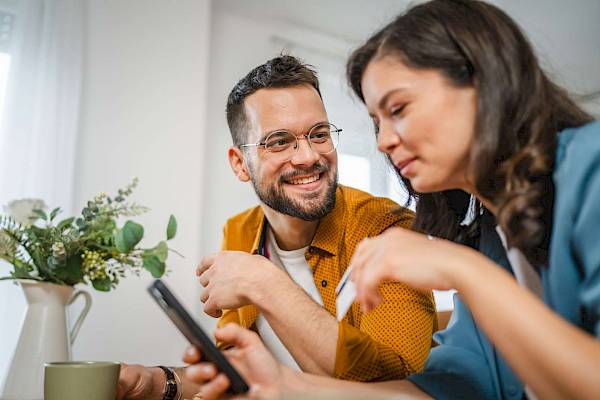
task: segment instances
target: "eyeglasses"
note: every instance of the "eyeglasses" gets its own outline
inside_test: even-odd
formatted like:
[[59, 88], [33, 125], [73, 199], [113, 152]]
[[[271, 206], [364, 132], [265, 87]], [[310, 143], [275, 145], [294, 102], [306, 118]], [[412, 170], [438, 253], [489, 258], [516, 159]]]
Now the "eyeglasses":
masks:
[[325, 123], [314, 126], [307, 134], [297, 136], [290, 132], [283, 130], [270, 133], [263, 141], [252, 144], [242, 144], [237, 147], [241, 148], [259, 146], [264, 148], [267, 152], [271, 153], [280, 161], [287, 161], [294, 157], [298, 150], [299, 146], [299, 140], [305, 138], [309, 144], [310, 148], [320, 154], [327, 154], [333, 152], [337, 147], [339, 140], [339, 135], [343, 130], [330, 123]]

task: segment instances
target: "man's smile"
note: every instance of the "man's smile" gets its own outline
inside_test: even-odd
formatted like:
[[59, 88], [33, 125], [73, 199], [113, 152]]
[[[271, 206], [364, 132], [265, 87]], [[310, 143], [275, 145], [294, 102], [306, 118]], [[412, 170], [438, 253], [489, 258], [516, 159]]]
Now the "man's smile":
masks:
[[296, 177], [292, 179], [286, 180], [286, 183], [297, 185], [308, 184], [316, 181], [320, 179], [321, 174], [317, 173], [309, 176], [301, 177]]

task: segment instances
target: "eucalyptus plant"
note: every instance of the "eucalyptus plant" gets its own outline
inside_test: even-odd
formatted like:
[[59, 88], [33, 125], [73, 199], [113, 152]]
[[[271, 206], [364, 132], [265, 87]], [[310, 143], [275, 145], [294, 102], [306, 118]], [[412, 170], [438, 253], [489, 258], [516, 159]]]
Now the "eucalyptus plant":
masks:
[[108, 291], [115, 287], [128, 272], [137, 275], [143, 270], [147, 270], [153, 277], [158, 278], [165, 274], [169, 250], [167, 242], [176, 236], [177, 223], [173, 214], [169, 218], [166, 229], [166, 239], [150, 248], [140, 248], [139, 244], [144, 235], [144, 227], [128, 218], [120, 228], [117, 222], [124, 217], [135, 217], [147, 212], [147, 208], [128, 200], [139, 180], [135, 179], [112, 198], [103, 192], [88, 202], [78, 217], [71, 217], [57, 221], [57, 217], [61, 211], [58, 207], [47, 213], [42, 200], [28, 199], [13, 201], [7, 207], [9, 214], [0, 215], [0, 258], [12, 265], [11, 275], [0, 279], [30, 279], [72, 286], [81, 283], [90, 284], [97, 290]]

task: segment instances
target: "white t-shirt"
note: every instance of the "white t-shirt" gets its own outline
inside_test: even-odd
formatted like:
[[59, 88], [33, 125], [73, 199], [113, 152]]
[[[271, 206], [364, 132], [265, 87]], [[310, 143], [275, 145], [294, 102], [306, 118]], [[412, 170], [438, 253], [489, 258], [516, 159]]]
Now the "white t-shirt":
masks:
[[539, 298], [543, 300], [543, 289], [540, 275], [528, 261], [521, 251], [516, 248], [508, 248], [506, 237], [500, 226], [496, 226], [496, 230], [506, 251], [507, 257], [512, 267], [516, 279], [519, 284], [527, 289]]
[[[508, 248], [507, 243], [506, 236], [500, 226], [496, 226], [496, 230], [506, 251], [507, 257], [513, 270], [517, 282], [539, 298], [539, 299], [543, 300], [543, 288], [540, 275], [528, 261], [522, 252], [516, 248]], [[528, 400], [537, 400], [536, 396], [528, 385], [525, 385], [525, 390]]]
[[[267, 231], [268, 237], [268, 246], [270, 254], [270, 260], [276, 265], [284, 269], [297, 284], [318, 304], [323, 306], [323, 302], [320, 294], [313, 280], [312, 270], [305, 257], [308, 246], [300, 249], [289, 251], [281, 250], [277, 244], [275, 238], [270, 229]], [[298, 365], [289, 352], [278, 337], [262, 314], [259, 314], [256, 321], [257, 330], [263, 342], [277, 360], [289, 367], [296, 370], [300, 370]]]

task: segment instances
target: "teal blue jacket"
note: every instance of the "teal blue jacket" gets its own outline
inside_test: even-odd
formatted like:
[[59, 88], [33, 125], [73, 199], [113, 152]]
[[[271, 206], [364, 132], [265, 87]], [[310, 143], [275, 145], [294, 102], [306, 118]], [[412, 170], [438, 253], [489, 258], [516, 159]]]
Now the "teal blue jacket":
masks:
[[[541, 269], [544, 292], [544, 302], [560, 316], [600, 340], [600, 122], [596, 121], [579, 128], [569, 129], [560, 133], [553, 179], [555, 186], [552, 228], [548, 268]], [[455, 294], [455, 309], [447, 329], [436, 334], [434, 338], [440, 345], [432, 349], [423, 372], [409, 377], [412, 382], [436, 399], [522, 399], [524, 391], [523, 385], [474, 320], [467, 306]], [[496, 232], [493, 217], [486, 217], [482, 222], [479, 251], [512, 273], [505, 251]]]

